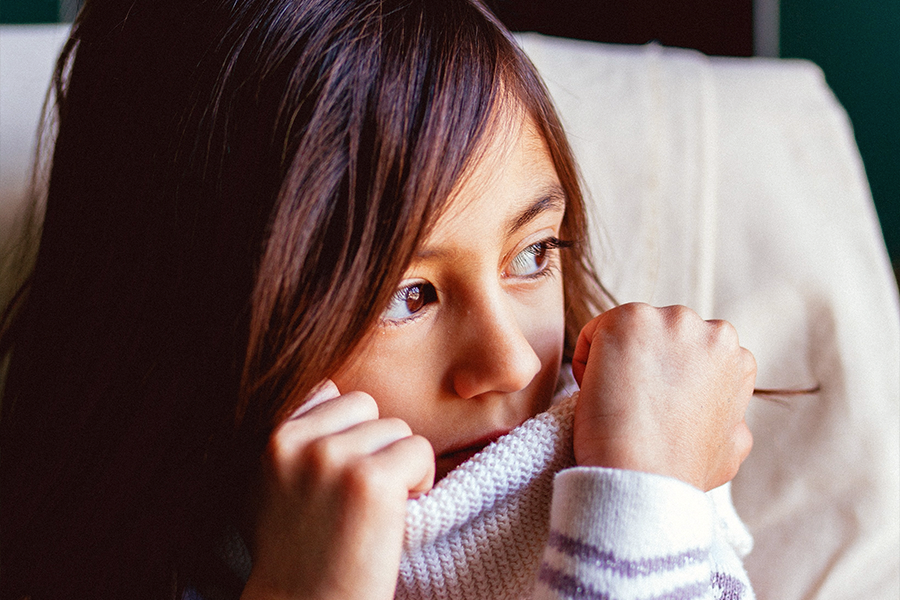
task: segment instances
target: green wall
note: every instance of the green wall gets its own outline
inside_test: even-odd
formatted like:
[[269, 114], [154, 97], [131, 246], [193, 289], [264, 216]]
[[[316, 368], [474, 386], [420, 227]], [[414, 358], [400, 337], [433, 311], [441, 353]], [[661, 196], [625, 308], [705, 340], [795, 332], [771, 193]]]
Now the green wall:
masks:
[[57, 20], [59, 15], [59, 0], [0, 0], [0, 23], [9, 24], [36, 23], [53, 22]]
[[829, 84], [849, 114], [863, 159], [889, 251], [896, 266], [900, 266], [900, 0], [781, 0], [781, 56], [811, 59], [822, 68]]

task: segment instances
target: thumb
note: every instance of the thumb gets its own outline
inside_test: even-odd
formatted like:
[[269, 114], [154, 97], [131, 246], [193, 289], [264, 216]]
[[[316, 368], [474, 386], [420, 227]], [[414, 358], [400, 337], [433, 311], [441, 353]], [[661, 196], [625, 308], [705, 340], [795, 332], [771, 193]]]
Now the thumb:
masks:
[[583, 327], [579, 335], [572, 357], [572, 371], [577, 384], [581, 387], [589, 356], [592, 340], [601, 319], [603, 315], [601, 314], [590, 321]]

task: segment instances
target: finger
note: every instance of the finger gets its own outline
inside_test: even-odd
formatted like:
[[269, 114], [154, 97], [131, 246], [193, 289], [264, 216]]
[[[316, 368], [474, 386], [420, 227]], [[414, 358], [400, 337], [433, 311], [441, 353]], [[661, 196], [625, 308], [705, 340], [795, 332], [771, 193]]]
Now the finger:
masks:
[[435, 457], [433, 448], [428, 440], [421, 436], [414, 435], [400, 439], [384, 447], [374, 456], [390, 471], [398, 474], [400, 481], [406, 488], [410, 497], [416, 497], [428, 491], [433, 487], [435, 472]]
[[754, 441], [753, 436], [746, 421], [743, 419], [736, 429], [735, 436], [735, 448], [741, 464], [749, 455], [752, 449]]
[[[746, 400], [747, 405], [754, 392], [757, 373], [757, 362], [754, 355], [746, 348], [740, 347], [740, 367], [743, 377], [741, 390], [741, 394]], [[746, 404], [742, 409], [746, 411]]]
[[[362, 461], [393, 443], [412, 435], [409, 426], [400, 419], [378, 419], [362, 421], [340, 431], [320, 435], [310, 439], [308, 428], [300, 427], [300, 431], [293, 435], [290, 429], [270, 441], [268, 454], [277, 473], [286, 482], [293, 481], [296, 473], [306, 473], [318, 481], [331, 481], [349, 466]], [[288, 424], [303, 424], [301, 419]]]
[[582, 329], [577, 340], [572, 359], [572, 367], [573, 375], [578, 386], [581, 387], [588, 360], [590, 354], [591, 342], [599, 325], [602, 314], [587, 323]]
[[741, 347], [741, 356], [743, 372], [747, 378], [753, 380], [754, 384], [758, 366], [754, 355], [748, 349]]
[[335, 383], [331, 380], [326, 378], [317, 385], [306, 397], [301, 404], [290, 416], [288, 420], [294, 419], [308, 412], [317, 406], [327, 401], [339, 397], [340, 393]]
[[670, 305], [656, 309], [665, 324], [666, 328], [672, 331], [679, 331], [683, 332], [687, 331], [696, 332], [701, 331], [701, 327], [704, 323], [713, 325], [714, 328], [716, 321], [704, 321], [698, 313], [686, 306], [682, 305]]
[[718, 487], [734, 479], [743, 463], [748, 456], [753, 446], [753, 438], [746, 421], [742, 421], [736, 425], [731, 433], [730, 444], [730, 451], [727, 456], [723, 458], [723, 462], [711, 471], [706, 479], [702, 484], [697, 486], [705, 492]]
[[708, 327], [710, 339], [714, 346], [721, 348], [735, 348], [740, 347], [739, 339], [737, 330], [730, 322], [719, 319], [705, 320]]
[[734, 479], [743, 463], [750, 453], [753, 445], [753, 437], [744, 419], [733, 429], [731, 443], [732, 450], [730, 458], [723, 471], [718, 474], [717, 478], [712, 480], [709, 489], [720, 486]]
[[363, 392], [353, 391], [320, 403], [306, 412], [284, 422], [273, 436], [273, 440], [282, 445], [301, 446], [323, 436], [340, 432], [360, 423], [378, 419], [378, 408], [373, 398]]
[[412, 432], [408, 424], [400, 419], [392, 418], [379, 419], [363, 421], [344, 430], [321, 439], [314, 442], [330, 446], [332, 452], [349, 458], [376, 453], [393, 443], [402, 439], [412, 436]]

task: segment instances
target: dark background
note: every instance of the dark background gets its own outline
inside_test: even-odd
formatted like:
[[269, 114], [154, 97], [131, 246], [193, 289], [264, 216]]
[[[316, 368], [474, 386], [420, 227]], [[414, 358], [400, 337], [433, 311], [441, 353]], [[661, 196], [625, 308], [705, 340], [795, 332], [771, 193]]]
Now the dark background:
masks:
[[753, 0], [687, 0], [683, 1], [633, 0], [606, 1], [602, 0], [489, 0], [489, 4], [509, 28], [515, 31], [538, 31], [545, 34], [613, 43], [640, 44], [655, 41], [664, 45], [694, 48], [708, 54], [739, 56], [751, 56], [753, 52]]
[[[611, 43], [642, 44], [653, 41], [670, 46], [693, 48], [712, 55], [741, 56], [761, 55], [811, 59], [823, 69], [829, 84], [851, 117], [888, 248], [896, 270], [900, 267], [900, 0], [485, 0], [511, 29]], [[72, 18], [80, 0], [0, 0], [0, 23], [53, 22]]]

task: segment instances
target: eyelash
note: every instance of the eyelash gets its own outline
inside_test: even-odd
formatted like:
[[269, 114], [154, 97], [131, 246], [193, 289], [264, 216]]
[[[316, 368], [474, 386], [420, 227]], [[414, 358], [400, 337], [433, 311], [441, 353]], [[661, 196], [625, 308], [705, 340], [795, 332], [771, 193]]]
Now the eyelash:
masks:
[[[406, 285], [395, 291], [392, 296], [391, 303], [385, 310], [381, 318], [382, 323], [388, 325], [401, 325], [415, 320], [424, 315], [424, 309], [437, 300], [437, 291], [433, 284], [426, 281], [419, 281], [411, 284]], [[404, 303], [409, 301], [413, 293], [417, 296], [421, 295], [422, 306], [414, 311], [408, 316], [396, 318], [392, 318], [385, 316], [394, 306], [398, 302]]]
[[[416, 320], [425, 314], [425, 309], [431, 304], [437, 301], [437, 291], [433, 284], [426, 281], [419, 281], [399, 288], [392, 296], [391, 303], [385, 310], [381, 318], [382, 325], [399, 326]], [[561, 240], [555, 236], [551, 236], [528, 246], [514, 255], [509, 264], [530, 251], [533, 256], [546, 253], [555, 249], [564, 249], [572, 247], [574, 243], [570, 241]], [[510, 275], [509, 277], [527, 280], [535, 280], [552, 275], [557, 272], [559, 265], [557, 253], [545, 257], [543, 265], [534, 272], [521, 275]], [[412, 312], [408, 316], [393, 318], [385, 316], [398, 302], [403, 303], [408, 302], [413, 294], [423, 296], [421, 307]]]
[[[574, 242], [564, 240], [554, 237], [550, 237], [530, 245], [517, 253], [510, 262], [510, 264], [527, 252], [534, 250], [532, 254], [536, 256], [538, 252], [545, 253], [555, 249], [566, 249], [573, 246]], [[554, 254], [546, 257], [545, 263], [543, 267], [533, 273], [513, 277], [532, 280], [552, 275], [556, 272], [559, 267], [558, 260], [558, 255]]]

